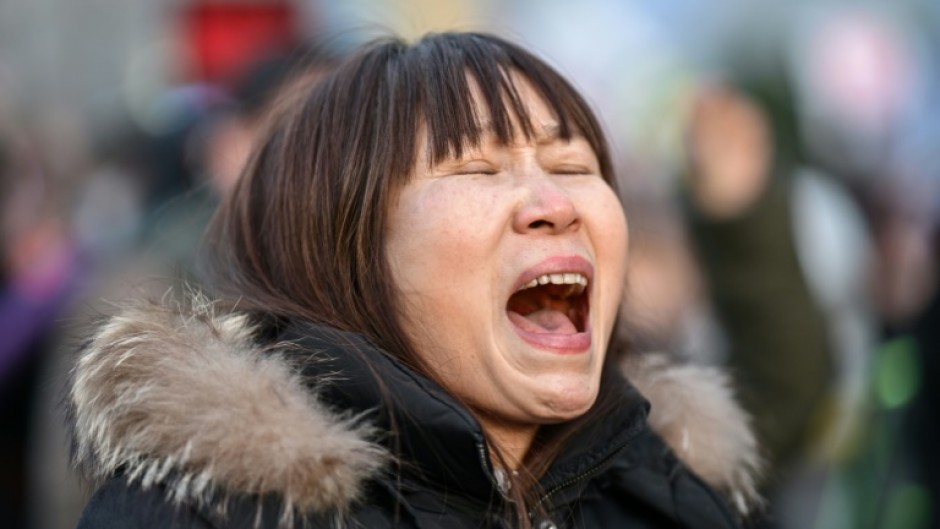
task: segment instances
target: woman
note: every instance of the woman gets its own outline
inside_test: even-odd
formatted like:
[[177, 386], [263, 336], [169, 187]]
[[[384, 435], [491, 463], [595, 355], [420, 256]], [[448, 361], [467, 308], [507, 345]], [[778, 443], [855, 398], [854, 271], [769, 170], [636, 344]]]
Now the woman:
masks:
[[[656, 403], [650, 421], [689, 457], [690, 472], [647, 424], [648, 403], [621, 374], [623, 348], [614, 330], [623, 289], [627, 234], [607, 148], [599, 125], [583, 100], [557, 73], [525, 51], [490, 35], [440, 33], [412, 45], [386, 40], [366, 47], [283, 111], [232, 194], [221, 207], [208, 233], [212, 295], [224, 301], [169, 308], [156, 306], [131, 308], [102, 327], [77, 364], [70, 396], [78, 460], [103, 482], [78, 527], [523, 527], [734, 527], [737, 519], [716, 489], [728, 493], [742, 510], [753, 496], [754, 441], [716, 373], [664, 368], [627, 356], [631, 379]], [[699, 420], [689, 402], [712, 403]]]

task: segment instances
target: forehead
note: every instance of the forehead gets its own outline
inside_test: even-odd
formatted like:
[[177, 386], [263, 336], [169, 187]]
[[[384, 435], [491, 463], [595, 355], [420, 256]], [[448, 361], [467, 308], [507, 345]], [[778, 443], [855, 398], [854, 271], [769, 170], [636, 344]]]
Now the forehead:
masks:
[[515, 72], [506, 74], [498, 106], [488, 102], [486, 96], [477, 79], [469, 73], [465, 74], [471, 123], [464, 127], [456, 126], [461, 136], [460, 149], [448, 153], [432, 152], [432, 147], [439, 139], [434, 137], [441, 133], [431, 130], [426, 122], [422, 124], [419, 134], [419, 149], [422, 153], [421, 157], [431, 165], [450, 157], [460, 158], [463, 149], [469, 149], [493, 142], [507, 145], [531, 143], [541, 144], [581, 135], [578, 130], [566, 131], [560, 123], [557, 115], [544, 98], [527, 78]]
[[[506, 76], [506, 90], [502, 95], [512, 130], [514, 134], [521, 132], [525, 135], [533, 134], [537, 137], [548, 136], [556, 137], [561, 132], [557, 116], [544, 97], [535, 87], [530, 80], [514, 71], [510, 71]], [[476, 79], [468, 73], [468, 82], [474, 110], [482, 129], [486, 132], [493, 132], [492, 111], [486, 103], [480, 86]], [[524, 119], [527, 123], [523, 124]]]
[[[558, 129], [558, 121], [557, 117], [544, 98], [527, 78], [511, 70], [505, 77], [506, 81], [506, 89], [501, 95], [505, 109], [515, 132], [525, 129], [520, 120], [526, 119], [533, 128], [533, 132], [539, 132], [543, 129], [549, 128]], [[467, 74], [469, 91], [475, 113], [481, 125], [492, 127], [492, 110], [487, 103], [480, 85], [472, 75]], [[527, 115], [519, 116], [520, 110]]]

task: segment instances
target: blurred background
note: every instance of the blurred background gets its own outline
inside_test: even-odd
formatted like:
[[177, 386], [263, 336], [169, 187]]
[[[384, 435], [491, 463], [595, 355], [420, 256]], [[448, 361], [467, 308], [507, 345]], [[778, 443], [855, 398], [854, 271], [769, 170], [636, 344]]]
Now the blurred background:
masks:
[[919, 529], [940, 527], [937, 400], [938, 382], [938, 223], [940, 212], [940, 4], [934, 0], [856, 1], [685, 0], [483, 1], [394, 0], [314, 1], [0, 0], [0, 523], [5, 528], [53, 529], [73, 527], [88, 493], [67, 467], [68, 441], [58, 407], [70, 360], [95, 315], [109, 312], [109, 301], [160, 293], [192, 274], [198, 239], [217, 201], [236, 178], [269, 109], [324, 74], [360, 43], [390, 33], [412, 38], [432, 30], [481, 30], [501, 34], [533, 50], [564, 73], [589, 98], [610, 133], [631, 229], [631, 267], [623, 320], [639, 351], [665, 351], [688, 362], [726, 366], [762, 440], [770, 470], [762, 486], [771, 503], [753, 527]]

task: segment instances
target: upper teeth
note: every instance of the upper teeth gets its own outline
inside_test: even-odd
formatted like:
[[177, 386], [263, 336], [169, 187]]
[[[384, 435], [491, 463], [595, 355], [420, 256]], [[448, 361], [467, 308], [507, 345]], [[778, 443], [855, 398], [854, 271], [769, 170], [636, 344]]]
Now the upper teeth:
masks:
[[579, 273], [555, 273], [551, 274], [544, 274], [532, 280], [518, 289], [521, 290], [532, 288], [539, 285], [551, 284], [564, 285], [562, 284], [579, 285], [582, 287], [586, 287], [588, 283], [587, 277]]

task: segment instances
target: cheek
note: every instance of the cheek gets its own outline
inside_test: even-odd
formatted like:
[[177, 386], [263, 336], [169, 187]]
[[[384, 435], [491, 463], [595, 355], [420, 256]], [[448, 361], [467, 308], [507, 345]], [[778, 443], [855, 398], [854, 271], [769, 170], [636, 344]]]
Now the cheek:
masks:
[[607, 192], [602, 192], [592, 201], [587, 218], [591, 224], [597, 253], [597, 257], [604, 269], [608, 270], [608, 281], [617, 281], [623, 284], [626, 273], [626, 265], [628, 242], [629, 237], [627, 223], [623, 208], [613, 192], [608, 188]]
[[412, 278], [422, 276], [422, 268], [427, 268], [431, 263], [426, 259], [418, 258], [422, 253], [429, 257], [428, 248], [439, 248], [439, 242], [448, 242], [447, 230], [451, 229], [440, 205], [427, 199], [423, 193], [408, 189], [402, 193], [390, 214], [389, 227], [387, 234], [387, 247], [388, 259], [392, 266], [395, 282], [399, 288], [409, 292], [414, 287]]
[[488, 211], [493, 197], [470, 196], [466, 189], [461, 190], [451, 185], [437, 185], [433, 183], [403, 194], [391, 216], [387, 247], [389, 258], [395, 270], [396, 278], [405, 281], [397, 283], [401, 288], [430, 291], [433, 284], [437, 289], [443, 284], [454, 286], [460, 277], [473, 274], [480, 261], [489, 251], [485, 221], [492, 213]]
[[434, 354], [437, 365], [447, 350], [461, 344], [467, 338], [460, 334], [478, 326], [467, 326], [466, 321], [486, 316], [488, 310], [481, 302], [480, 290], [488, 284], [487, 259], [492, 257], [492, 244], [485, 220], [493, 218], [491, 197], [480, 196], [479, 192], [473, 193], [465, 186], [461, 189], [434, 182], [404, 191], [390, 216], [387, 244], [387, 253], [395, 284], [402, 303], [404, 329], [414, 342], [419, 355]]
[[590, 229], [598, 269], [599, 289], [597, 301], [598, 315], [603, 318], [605, 332], [609, 332], [612, 328], [616, 313], [622, 303], [626, 281], [627, 250], [629, 237], [627, 223], [623, 209], [619, 201], [611, 190], [605, 186], [606, 190], [593, 196], [585, 220]]

